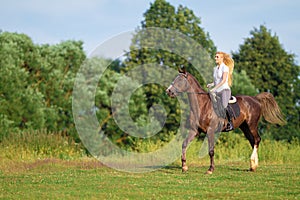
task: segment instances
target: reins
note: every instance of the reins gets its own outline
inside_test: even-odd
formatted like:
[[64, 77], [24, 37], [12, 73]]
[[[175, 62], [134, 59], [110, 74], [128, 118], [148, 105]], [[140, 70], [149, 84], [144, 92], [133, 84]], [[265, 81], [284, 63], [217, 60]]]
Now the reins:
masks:
[[[175, 85], [174, 84], [174, 83], [177, 78], [171, 83], [171, 84], [173, 88], [174, 88], [176, 93], [180, 94], [184, 93], [191, 94], [197, 94], [201, 95], [202, 94], [207, 94], [208, 96], [209, 92], [183, 92], [179, 91]], [[183, 76], [184, 76], [186, 81], [189, 82], [185, 74], [181, 73], [178, 73]]]
[[208, 95], [210, 93], [206, 92], [185, 92], [188, 94], [200, 94], [198, 95], [203, 94], [207, 94]]

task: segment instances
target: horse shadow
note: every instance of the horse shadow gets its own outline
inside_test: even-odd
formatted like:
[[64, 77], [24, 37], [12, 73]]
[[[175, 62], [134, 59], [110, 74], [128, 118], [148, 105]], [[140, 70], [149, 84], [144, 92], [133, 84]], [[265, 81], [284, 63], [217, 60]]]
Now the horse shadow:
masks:
[[231, 171], [244, 172], [251, 172], [251, 170], [249, 169], [241, 168], [233, 167], [229, 167], [230, 172]]

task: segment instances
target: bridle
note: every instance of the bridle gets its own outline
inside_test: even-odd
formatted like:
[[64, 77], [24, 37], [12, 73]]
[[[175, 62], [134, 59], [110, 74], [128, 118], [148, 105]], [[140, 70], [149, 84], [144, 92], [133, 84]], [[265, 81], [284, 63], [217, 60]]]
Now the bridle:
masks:
[[[191, 85], [188, 80], [187, 78], [188, 74], [180, 72], [179, 73], [172, 83], [171, 82], [171, 86], [175, 89], [175, 93], [180, 94], [186, 93], [189, 94], [208, 94], [208, 92], [184, 92], [189, 86], [190, 85]], [[183, 91], [179, 91], [179, 90], [175, 85], [176, 80], [180, 77], [184, 77], [184, 79], [186, 82], [186, 88], [183, 89]]]

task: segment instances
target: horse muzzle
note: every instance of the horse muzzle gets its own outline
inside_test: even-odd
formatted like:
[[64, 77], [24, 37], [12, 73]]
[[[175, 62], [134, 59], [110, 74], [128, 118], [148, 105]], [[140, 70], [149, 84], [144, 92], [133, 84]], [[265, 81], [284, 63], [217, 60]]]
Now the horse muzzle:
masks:
[[169, 86], [166, 90], [167, 95], [171, 97], [172, 98], [176, 97], [177, 96], [177, 92], [175, 90], [172, 86]]

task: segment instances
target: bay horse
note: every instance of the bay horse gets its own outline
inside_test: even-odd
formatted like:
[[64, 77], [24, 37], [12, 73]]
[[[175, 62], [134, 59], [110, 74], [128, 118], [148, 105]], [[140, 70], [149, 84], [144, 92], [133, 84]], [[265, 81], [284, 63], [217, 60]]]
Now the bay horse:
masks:
[[[214, 136], [215, 132], [221, 132], [225, 130], [226, 119], [218, 117], [218, 116], [214, 111], [210, 94], [204, 90], [194, 76], [184, 70], [184, 71], [179, 70], [179, 73], [170, 86], [166, 89], [166, 93], [173, 98], [182, 93], [187, 93], [190, 107], [189, 124], [189, 129], [187, 138], [182, 142], [182, 155], [181, 159], [182, 163], [182, 171], [184, 172], [188, 170], [186, 162], [186, 150], [189, 144], [196, 136], [202, 132], [207, 134], [208, 142], [208, 153], [210, 157], [210, 166], [206, 174], [212, 174], [215, 168], [214, 159]], [[261, 116], [263, 116], [267, 122], [274, 124], [283, 125], [285, 122], [281, 111], [272, 94], [267, 92], [263, 92], [255, 96], [250, 96], [242, 95], [236, 96], [237, 102], [240, 108], [240, 115], [232, 121], [234, 128], [240, 128], [250, 143], [253, 151], [250, 158], [250, 171], [255, 171], [258, 166], [258, 149], [261, 139], [258, 132], [258, 126]], [[224, 124], [220, 130], [220, 122]]]

